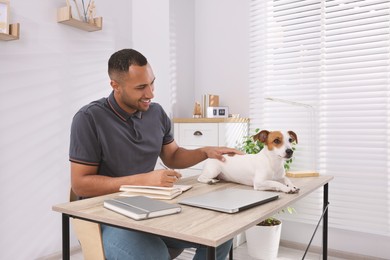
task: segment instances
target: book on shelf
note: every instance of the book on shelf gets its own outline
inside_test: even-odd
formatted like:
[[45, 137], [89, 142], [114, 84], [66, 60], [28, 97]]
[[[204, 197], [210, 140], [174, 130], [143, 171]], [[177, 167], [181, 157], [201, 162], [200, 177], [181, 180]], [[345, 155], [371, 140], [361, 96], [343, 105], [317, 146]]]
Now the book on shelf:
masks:
[[286, 174], [287, 177], [295, 178], [310, 177], [315, 177], [319, 176], [319, 173], [314, 171], [287, 171]]
[[203, 117], [207, 117], [207, 111], [209, 107], [219, 107], [219, 95], [210, 94], [206, 94], [202, 96], [202, 113]]
[[119, 195], [127, 197], [132, 196], [138, 196], [140, 195], [155, 199], [162, 199], [169, 200], [174, 198], [178, 196], [184, 192], [192, 188], [192, 185], [174, 185], [171, 187], [148, 186], [127, 185], [122, 185], [119, 190], [124, 192]]
[[147, 219], [157, 217], [174, 214], [181, 212], [181, 207], [178, 205], [156, 200], [143, 196], [135, 196], [131, 197], [122, 197], [105, 200], [103, 204], [105, 208], [126, 216], [131, 218], [137, 220]]

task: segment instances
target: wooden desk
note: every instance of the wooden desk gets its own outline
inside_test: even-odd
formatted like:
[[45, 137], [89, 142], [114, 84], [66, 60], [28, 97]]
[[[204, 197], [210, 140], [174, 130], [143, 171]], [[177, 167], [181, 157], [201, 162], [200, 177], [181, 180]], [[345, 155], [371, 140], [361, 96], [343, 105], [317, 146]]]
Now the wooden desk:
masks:
[[[140, 231], [197, 243], [208, 246], [209, 259], [215, 259], [215, 248], [219, 245], [239, 234], [270, 216], [275, 214], [296, 201], [306, 196], [318, 188], [323, 187], [324, 197], [323, 201], [325, 210], [328, 204], [328, 183], [334, 178], [331, 176], [321, 176], [317, 177], [295, 178], [293, 183], [301, 188], [299, 194], [290, 194], [280, 193], [280, 197], [278, 200], [233, 214], [222, 213], [183, 205], [181, 213], [147, 220], [136, 221], [104, 208], [103, 201], [109, 198], [118, 196], [118, 193], [79, 201], [66, 203], [53, 206], [53, 210], [62, 213], [63, 255], [63, 259], [69, 260], [70, 256], [69, 251], [69, 218], [72, 217], [99, 223], [104, 223], [122, 228]], [[192, 184], [193, 188], [187, 191], [175, 199], [167, 202], [176, 203], [178, 198], [188, 197], [209, 192], [216, 190], [234, 187], [239, 187], [243, 189], [253, 189], [250, 187], [232, 183], [221, 182], [214, 185], [208, 185], [196, 182], [196, 177], [181, 179], [180, 184]], [[324, 211], [323, 227], [323, 259], [327, 259], [327, 232], [328, 226], [327, 210]]]

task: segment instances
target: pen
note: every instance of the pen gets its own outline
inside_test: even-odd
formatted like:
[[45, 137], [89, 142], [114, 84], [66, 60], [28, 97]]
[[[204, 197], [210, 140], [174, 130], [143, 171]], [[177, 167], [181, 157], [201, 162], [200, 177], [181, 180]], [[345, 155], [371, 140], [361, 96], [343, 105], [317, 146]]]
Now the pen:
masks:
[[174, 170], [172, 169], [171, 169], [166, 166], [161, 162], [160, 161], [160, 165], [164, 168], [168, 170]]
[[[167, 170], [171, 170], [174, 171], [174, 169], [171, 169], [169, 168], [161, 162], [160, 161], [160, 165]], [[178, 178], [179, 180], [179, 178], [175, 176], [177, 180]]]

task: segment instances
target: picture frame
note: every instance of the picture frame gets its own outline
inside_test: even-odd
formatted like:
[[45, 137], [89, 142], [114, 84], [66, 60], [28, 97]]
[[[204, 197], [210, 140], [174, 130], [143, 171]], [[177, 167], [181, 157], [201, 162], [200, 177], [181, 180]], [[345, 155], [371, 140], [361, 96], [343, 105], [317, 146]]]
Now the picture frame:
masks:
[[9, 34], [9, 9], [10, 9], [8, 0], [0, 0], [0, 33]]

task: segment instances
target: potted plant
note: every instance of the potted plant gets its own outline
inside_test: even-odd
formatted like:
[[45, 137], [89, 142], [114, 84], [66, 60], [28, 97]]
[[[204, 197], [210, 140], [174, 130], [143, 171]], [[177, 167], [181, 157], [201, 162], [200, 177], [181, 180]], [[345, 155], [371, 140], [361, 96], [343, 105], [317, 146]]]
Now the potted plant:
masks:
[[[251, 256], [258, 259], [276, 259], [279, 247], [281, 232], [282, 222], [274, 217], [270, 217], [259, 223], [257, 225], [246, 230], [245, 235], [247, 243], [248, 253]], [[248, 154], [257, 154], [264, 148], [264, 144], [257, 140], [253, 139], [252, 135], [246, 137], [238, 149]], [[288, 159], [284, 166], [285, 170], [289, 170], [292, 162], [292, 158]], [[286, 210], [282, 210], [282, 212], [288, 211], [291, 215], [295, 210], [289, 206]], [[255, 129], [255, 134], [259, 133], [259, 129]], [[294, 146], [292, 149], [295, 150]]]
[[247, 244], [248, 255], [257, 259], [263, 259], [267, 260], [276, 259], [278, 253], [281, 234], [282, 222], [275, 218], [269, 218], [246, 230], [245, 233]]

